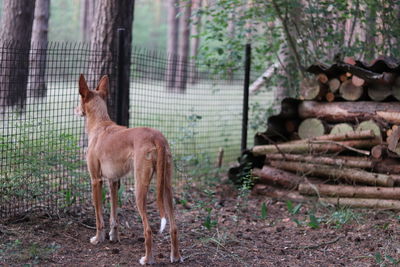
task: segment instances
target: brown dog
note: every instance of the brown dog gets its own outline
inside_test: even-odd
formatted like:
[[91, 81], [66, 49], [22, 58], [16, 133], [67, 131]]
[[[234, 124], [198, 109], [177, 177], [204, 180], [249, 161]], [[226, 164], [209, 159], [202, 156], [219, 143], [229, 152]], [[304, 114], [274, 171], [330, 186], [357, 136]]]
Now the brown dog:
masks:
[[128, 176], [133, 175], [135, 179], [135, 188], [136, 204], [143, 223], [145, 242], [145, 256], [138, 261], [143, 265], [155, 263], [152, 251], [152, 232], [147, 218], [146, 205], [147, 194], [152, 176], [156, 173], [157, 185], [157, 202], [161, 218], [160, 233], [166, 226], [166, 215], [170, 223], [171, 247], [171, 262], [183, 262], [179, 251], [177, 229], [174, 216], [171, 181], [172, 175], [172, 159], [170, 150], [167, 140], [159, 131], [149, 128], [128, 128], [117, 125], [111, 120], [107, 112], [106, 99], [108, 92], [108, 77], [104, 75], [95, 91], [89, 90], [85, 78], [81, 75], [79, 81], [79, 92], [81, 96], [81, 104], [75, 109], [78, 115], [86, 117], [86, 129], [89, 140], [87, 155], [87, 163], [92, 185], [92, 195], [96, 218], [96, 235], [89, 240], [95, 245], [105, 240], [105, 232], [102, 211], [102, 182], [106, 180], [109, 184], [111, 198], [110, 225], [111, 230], [109, 234], [110, 240], [114, 242], [119, 240], [118, 234], [117, 211], [117, 193], [119, 179]]

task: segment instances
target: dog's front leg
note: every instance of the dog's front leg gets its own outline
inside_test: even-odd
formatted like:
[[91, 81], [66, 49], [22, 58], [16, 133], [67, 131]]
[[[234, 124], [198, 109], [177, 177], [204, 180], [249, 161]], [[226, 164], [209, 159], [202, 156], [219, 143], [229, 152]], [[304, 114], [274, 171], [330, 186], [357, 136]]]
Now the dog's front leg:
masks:
[[104, 223], [102, 211], [102, 180], [98, 178], [92, 178], [91, 183], [92, 181], [92, 196], [93, 204], [95, 209], [96, 221], [96, 236], [92, 237], [89, 241], [94, 245], [96, 245], [104, 241], [105, 239]]
[[109, 181], [110, 195], [111, 196], [110, 200], [111, 204], [110, 217], [110, 230], [109, 237], [111, 242], [117, 242], [119, 241], [118, 228], [118, 216], [117, 212], [118, 204], [118, 197], [119, 181], [111, 181], [113, 180]]

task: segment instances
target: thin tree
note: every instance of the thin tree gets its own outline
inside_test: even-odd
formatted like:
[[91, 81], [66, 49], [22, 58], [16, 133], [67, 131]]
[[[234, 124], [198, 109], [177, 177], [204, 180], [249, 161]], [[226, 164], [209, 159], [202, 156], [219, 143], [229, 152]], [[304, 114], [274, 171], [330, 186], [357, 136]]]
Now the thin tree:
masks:
[[[190, 73], [189, 78], [190, 76], [190, 81], [188, 81], [192, 84], [196, 83], [198, 79], [198, 71], [196, 67], [196, 61], [200, 44], [201, 19], [201, 14], [196, 14], [198, 15], [194, 16], [191, 22], [191, 36], [190, 59], [191, 57], [193, 63], [191, 65]], [[202, 0], [192, 0], [192, 13], [198, 11], [202, 6]]]
[[89, 82], [92, 87], [96, 84], [101, 76], [106, 74], [110, 76], [110, 96], [108, 100], [109, 111], [112, 119], [116, 121], [116, 71], [118, 67], [116, 64], [116, 54], [118, 42], [117, 30], [121, 27], [125, 29], [124, 47], [125, 55], [123, 56], [125, 63], [123, 67], [124, 79], [121, 83], [128, 90], [123, 90], [124, 94], [122, 97], [123, 101], [123, 120], [121, 124], [128, 125], [129, 121], [129, 89], [130, 63], [132, 40], [132, 29], [134, 10], [134, 0], [104, 0], [97, 3], [95, 9], [95, 14], [92, 27], [92, 33], [91, 42], [92, 52], [89, 69]]
[[29, 71], [29, 54], [31, 42], [32, 28], [34, 14], [35, 0], [28, 1], [24, 0], [3, 0], [3, 10], [1, 22], [0, 37], [0, 47], [1, 51], [0, 56], [0, 107], [11, 106], [17, 106], [22, 109], [25, 103], [27, 94], [27, 86]]
[[170, 91], [174, 91], [177, 68], [178, 55], [179, 33], [179, 20], [178, 16], [179, 10], [179, 0], [168, 0], [168, 20], [167, 25], [168, 23], [167, 44], [167, 51], [169, 55], [171, 60], [168, 61], [165, 80], [166, 80], [167, 88]]
[[82, 40], [84, 42], [90, 42], [91, 39], [92, 29], [93, 16], [94, 16], [96, 0], [81, 0], [80, 13], [80, 19], [81, 23], [80, 24], [81, 28]]
[[45, 97], [47, 92], [47, 87], [45, 79], [45, 74], [47, 53], [48, 35], [48, 30], [50, 11], [50, 0], [36, 0], [32, 33], [31, 43], [30, 64], [30, 72], [28, 86], [28, 94], [33, 97]]
[[185, 93], [186, 89], [188, 77], [188, 63], [190, 48], [190, 28], [191, 6], [191, 0], [186, 1], [182, 11], [182, 14], [180, 23], [182, 26], [182, 30], [179, 47], [179, 60], [177, 73], [176, 78], [176, 87], [180, 93]]

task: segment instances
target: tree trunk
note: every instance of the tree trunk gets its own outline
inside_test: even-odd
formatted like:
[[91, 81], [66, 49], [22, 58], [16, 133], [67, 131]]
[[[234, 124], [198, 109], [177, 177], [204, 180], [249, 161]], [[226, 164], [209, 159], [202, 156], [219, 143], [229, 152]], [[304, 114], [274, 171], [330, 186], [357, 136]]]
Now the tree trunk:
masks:
[[128, 89], [122, 91], [126, 94], [122, 96], [123, 100], [123, 112], [122, 125], [129, 125], [129, 85], [132, 36], [132, 28], [134, 9], [134, 0], [104, 0], [97, 3], [95, 10], [95, 14], [93, 22], [93, 30], [92, 34], [91, 45], [93, 52], [91, 56], [89, 67], [90, 77], [88, 81], [92, 89], [97, 84], [101, 76], [106, 74], [110, 76], [110, 96], [108, 99], [108, 107], [111, 118], [116, 122], [116, 71], [118, 66], [116, 64], [116, 54], [118, 42], [117, 28], [125, 28], [125, 42], [124, 44], [125, 50], [123, 71], [125, 80], [120, 83]]
[[[192, 62], [189, 76], [190, 80], [188, 81], [192, 84], [195, 84], [197, 81], [199, 77], [198, 71], [196, 65], [197, 57], [200, 44], [200, 36], [199, 36], [201, 29], [201, 21], [202, 17], [201, 17], [200, 13], [197, 13], [191, 23], [191, 40], [190, 55]], [[202, 7], [202, 0], [192, 0], [192, 12], [196, 12], [198, 10]]]
[[327, 203], [340, 206], [351, 207], [367, 208], [382, 209], [392, 209], [399, 210], [400, 208], [400, 201], [396, 200], [371, 199], [357, 198], [358, 199], [350, 198], [320, 198], [319, 201], [323, 203]]
[[356, 122], [371, 119], [375, 119], [378, 121], [382, 120], [394, 124], [400, 124], [400, 102], [385, 102], [385, 103], [365, 101], [351, 102], [343, 102], [321, 103], [314, 101], [303, 101], [299, 106], [298, 110], [300, 118], [308, 118], [317, 117], [328, 122]]
[[0, 107], [13, 106], [18, 106], [18, 108], [23, 109], [26, 100], [27, 92], [27, 86], [29, 71], [29, 54], [31, 42], [32, 28], [34, 13], [35, 1], [15, 0], [3, 0], [3, 11], [1, 21], [0, 38], [1, 42], [0, 65]]
[[282, 154], [276, 153], [278, 154], [267, 154], [266, 157], [267, 160], [278, 160], [295, 161], [313, 163], [330, 165], [350, 167], [354, 168], [373, 169], [374, 164], [371, 160], [367, 160], [363, 158], [353, 159], [348, 159], [331, 157], [313, 156], [309, 156], [293, 154]]
[[81, 29], [82, 41], [87, 43], [90, 42], [92, 34], [92, 27], [94, 14], [95, 10], [95, 6], [98, 1], [94, 0], [81, 0], [80, 3], [81, 3], [80, 10], [80, 23]]
[[170, 59], [168, 62], [165, 78], [166, 78], [167, 90], [171, 91], [175, 91], [176, 76], [178, 67], [178, 58], [179, 36], [179, 18], [177, 17], [179, 12], [179, 0], [168, 0], [168, 24], [167, 47], [167, 51], [169, 55]]
[[262, 169], [254, 168], [252, 171], [252, 175], [258, 177], [260, 182], [273, 185], [278, 185], [288, 189], [296, 189], [299, 183], [303, 181], [304, 179], [292, 173], [281, 170], [267, 166], [263, 166], [263, 168]]
[[370, 185], [379, 186], [393, 187], [394, 181], [389, 175], [374, 173], [352, 168], [338, 168], [334, 166], [330, 166], [326, 165], [295, 162], [275, 161], [270, 161], [270, 165], [273, 167], [288, 171], [305, 174], [313, 176], [324, 177], [332, 179], [337, 179], [344, 180], [350, 183], [361, 183]]
[[300, 193], [304, 195], [314, 195], [332, 197], [337, 197], [360, 198], [370, 198], [385, 199], [400, 200], [400, 188], [397, 187], [393, 188], [362, 186], [335, 185], [301, 183], [298, 188]]
[[190, 28], [191, 6], [191, 0], [189, 0], [184, 2], [185, 6], [183, 8], [183, 13], [181, 17], [180, 25], [182, 26], [182, 31], [180, 40], [179, 51], [179, 60], [177, 73], [176, 78], [176, 87], [179, 93], [185, 93], [186, 89], [188, 77], [190, 44]]
[[30, 70], [28, 86], [29, 95], [33, 97], [45, 97], [47, 92], [47, 87], [45, 79], [46, 64], [47, 54], [48, 34], [48, 30], [50, 11], [50, 0], [36, 0], [32, 33], [31, 43], [30, 62]]
[[[265, 155], [269, 153], [292, 153], [296, 154], [319, 153], [334, 153], [344, 151], [350, 148], [369, 148], [380, 143], [380, 139], [367, 139], [365, 140], [355, 140], [339, 142], [327, 141], [333, 143], [309, 143], [305, 142], [301, 143], [287, 143], [272, 145], [266, 145], [254, 146], [251, 151], [255, 156]], [[369, 152], [363, 151], [364, 153], [369, 155]]]

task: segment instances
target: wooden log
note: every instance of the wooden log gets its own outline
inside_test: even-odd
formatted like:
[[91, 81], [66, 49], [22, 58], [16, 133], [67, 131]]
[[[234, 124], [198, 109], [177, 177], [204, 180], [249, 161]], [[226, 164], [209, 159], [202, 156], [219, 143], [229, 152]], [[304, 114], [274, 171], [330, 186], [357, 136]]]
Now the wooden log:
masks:
[[389, 97], [392, 93], [392, 86], [390, 85], [379, 83], [373, 83], [369, 85], [367, 91], [368, 91], [368, 95], [372, 101], [382, 101]]
[[384, 121], [389, 123], [400, 124], [400, 102], [387, 102], [383, 103], [379, 102], [361, 101], [355, 103], [351, 102], [340, 102], [322, 103], [315, 101], [304, 101], [299, 104], [298, 112], [300, 119], [313, 118], [317, 118], [329, 122], [355, 122], [372, 119], [379, 121]]
[[393, 127], [392, 130], [393, 130], [391, 135], [387, 138], [388, 148], [391, 151], [397, 154], [400, 154], [400, 148], [399, 144], [400, 134], [400, 127]]
[[381, 130], [379, 126], [372, 120], [367, 120], [369, 121], [364, 121], [359, 124], [356, 128], [355, 133], [360, 132], [368, 130], [372, 130], [376, 137], [381, 137]]
[[388, 85], [392, 85], [395, 81], [397, 77], [397, 74], [396, 73], [388, 72], [383, 72], [382, 75], [383, 73], [382, 83]]
[[341, 85], [339, 89], [339, 92], [342, 98], [349, 101], [355, 101], [359, 99], [360, 99], [363, 94], [363, 87], [354, 85], [351, 80], [345, 80]]
[[323, 73], [319, 73], [317, 76], [318, 81], [323, 84], [326, 84], [328, 82], [328, 78], [327, 75]]
[[352, 168], [337, 168], [337, 167], [319, 164], [315, 164], [296, 162], [274, 161], [270, 161], [270, 165], [276, 168], [282, 169], [288, 171], [299, 173], [304, 173], [308, 175], [336, 179], [344, 180], [350, 183], [361, 183], [370, 185], [392, 187], [394, 183], [393, 179], [388, 175], [368, 172], [363, 170]]
[[306, 119], [300, 123], [298, 130], [298, 134], [301, 139], [306, 139], [324, 135], [326, 133], [326, 129], [324, 124], [321, 120], [314, 118], [308, 118], [310, 119]]
[[307, 195], [311, 195], [333, 197], [363, 198], [370, 198], [385, 199], [400, 200], [400, 188], [396, 187], [392, 188], [383, 187], [361, 186], [338, 185], [316, 184], [304, 183], [300, 183], [298, 187], [300, 194]]
[[[336, 143], [329, 141], [333, 143], [312, 143], [308, 142], [296, 143], [286, 143], [270, 145], [266, 145], [254, 146], [251, 150], [252, 154], [256, 156], [264, 155], [270, 153], [292, 153], [296, 154], [319, 153], [335, 153], [344, 151], [350, 148], [366, 149], [370, 149], [371, 147], [380, 143], [380, 140], [375, 138], [376, 139], [370, 139], [356, 140], [337, 142]], [[364, 155], [369, 155], [369, 151], [365, 151]]]
[[333, 126], [330, 132], [330, 135], [334, 135], [346, 133], [350, 133], [354, 132], [353, 126], [347, 123], [340, 123]]
[[341, 82], [342, 83], [348, 80], [348, 78], [346, 74], [345, 73], [339, 76], [340, 83]]
[[379, 160], [374, 162], [374, 165], [372, 170], [375, 172], [381, 173], [390, 174], [393, 179], [394, 179], [396, 185], [396, 180], [400, 182], [399, 175], [396, 174], [400, 174], [400, 161], [397, 159], [390, 158], [386, 158], [386, 159]]
[[371, 156], [376, 159], [382, 159], [385, 155], [386, 157], [387, 151], [387, 146], [382, 144], [378, 145], [377, 145], [373, 147], [372, 146], [371, 152]]
[[333, 78], [328, 81], [328, 86], [330, 91], [333, 93], [337, 92], [339, 90], [341, 83], [339, 79], [337, 78]]
[[320, 83], [316, 77], [312, 77], [314, 78], [304, 78], [300, 84], [300, 97], [305, 100], [312, 100], [316, 99], [316, 100], [320, 99], [324, 95], [326, 91], [323, 85]]
[[296, 191], [289, 190], [285, 189], [280, 189], [270, 186], [263, 184], [256, 184], [253, 188], [252, 190], [252, 194], [261, 195], [274, 199], [282, 200], [287, 201], [285, 200], [290, 200], [294, 202], [298, 202], [302, 203], [310, 200], [310, 198], [306, 196], [301, 195]]
[[297, 189], [299, 183], [305, 180], [301, 177], [289, 172], [264, 165], [262, 169], [256, 168], [255, 167], [252, 171], [252, 175], [258, 177], [260, 182], [263, 183], [273, 185], [278, 185], [288, 189]]
[[357, 198], [321, 198], [318, 200], [322, 203], [327, 203], [339, 206], [352, 207], [364, 208], [385, 209], [392, 209], [399, 210], [400, 208], [400, 201], [396, 200], [371, 199]]
[[395, 80], [392, 86], [392, 95], [398, 100], [400, 100], [400, 76], [398, 76]]
[[363, 131], [354, 132], [356, 131], [342, 133], [334, 134], [330, 134], [318, 136], [306, 139], [297, 140], [293, 141], [289, 141], [288, 143], [300, 143], [316, 141], [348, 141], [353, 140], [368, 139], [372, 139], [376, 137], [375, 133], [371, 130], [361, 130]]
[[325, 99], [329, 102], [333, 102], [335, 100], [335, 96], [333, 92], [327, 92], [325, 95]]
[[374, 164], [372, 161], [367, 159], [354, 157], [350, 159], [342, 158], [327, 157], [319, 156], [310, 156], [294, 154], [281, 154], [278, 153], [274, 154], [266, 154], [266, 160], [278, 160], [295, 161], [311, 163], [323, 164], [328, 165], [343, 166], [353, 168], [358, 168], [369, 169], [373, 168]]
[[353, 75], [352, 78], [352, 82], [354, 85], [355, 86], [360, 87], [365, 85], [365, 80], [355, 75]]

